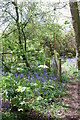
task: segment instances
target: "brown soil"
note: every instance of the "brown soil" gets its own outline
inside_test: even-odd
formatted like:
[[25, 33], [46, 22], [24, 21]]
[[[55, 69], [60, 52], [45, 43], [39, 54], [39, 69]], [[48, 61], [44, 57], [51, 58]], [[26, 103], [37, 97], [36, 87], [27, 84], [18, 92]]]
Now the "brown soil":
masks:
[[68, 90], [67, 88], [67, 95], [64, 97], [62, 99], [65, 104], [67, 104], [67, 109], [65, 113], [65, 118], [64, 116], [63, 120], [80, 120], [80, 81], [76, 81], [76, 78], [72, 78], [73, 82], [68, 83], [67, 86]]

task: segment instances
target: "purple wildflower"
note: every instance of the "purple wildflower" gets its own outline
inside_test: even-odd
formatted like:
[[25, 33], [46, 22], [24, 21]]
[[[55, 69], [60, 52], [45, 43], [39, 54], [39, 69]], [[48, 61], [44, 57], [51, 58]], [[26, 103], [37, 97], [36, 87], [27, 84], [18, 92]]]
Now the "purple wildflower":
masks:
[[29, 74], [28, 76], [28, 80], [30, 78]]
[[44, 116], [46, 116], [46, 112], [45, 111]]
[[63, 59], [65, 57], [63, 56], [59, 57]]
[[25, 73], [25, 77], [26, 79], [26, 75]]
[[1, 69], [2, 73], [3, 71], [3, 66]]
[[75, 66], [75, 64], [72, 65]]
[[5, 102], [2, 103], [2, 108], [5, 108]]
[[40, 92], [38, 92], [38, 95], [40, 95]]
[[16, 79], [18, 76], [16, 72], [16, 74]]
[[10, 106], [10, 105], [7, 101], [6, 106], [7, 110]]
[[41, 120], [41, 116], [40, 115], [40, 120]]
[[49, 114], [47, 117], [47, 120], [49, 120]]
[[15, 74], [12, 75], [15, 76]]
[[53, 87], [56, 88], [56, 84], [54, 84]]
[[56, 77], [54, 76], [53, 80], [56, 81]]
[[36, 75], [36, 79], [39, 79], [39, 77], [37, 73]]
[[46, 82], [46, 78], [45, 77], [44, 82]]
[[20, 79], [21, 78], [21, 74], [19, 74]]
[[53, 60], [51, 60], [51, 67], [53, 67]]
[[32, 77], [33, 81], [34, 79], [34, 74]]
[[0, 100], [0, 109], [2, 104], [1, 102], [1, 98]]

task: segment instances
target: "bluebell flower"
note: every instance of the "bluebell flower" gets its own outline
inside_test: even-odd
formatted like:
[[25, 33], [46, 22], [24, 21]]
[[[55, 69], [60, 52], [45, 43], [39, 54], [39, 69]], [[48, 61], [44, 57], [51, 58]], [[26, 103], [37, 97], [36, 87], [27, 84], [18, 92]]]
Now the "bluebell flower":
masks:
[[38, 92], [40, 89], [41, 88], [37, 88]]
[[53, 77], [49, 76], [49, 80], [50, 79]]
[[63, 56], [59, 57], [63, 59], [65, 57]]
[[6, 106], [7, 110], [10, 106], [10, 105], [7, 101]]
[[28, 76], [28, 80], [30, 78], [29, 74]]
[[46, 112], [45, 111], [44, 116], [46, 116]]
[[59, 77], [57, 75], [57, 80], [59, 83]]
[[75, 64], [72, 65], [75, 66]]
[[45, 74], [45, 69], [43, 69], [43, 74]]
[[33, 81], [34, 79], [34, 74], [32, 77]]
[[26, 83], [28, 83], [28, 80], [26, 80]]
[[15, 76], [15, 74], [12, 75]]
[[47, 120], [49, 120], [49, 110], [47, 110], [48, 116], [47, 115]]
[[49, 114], [47, 117], [47, 120], [49, 120]]
[[26, 75], [22, 74], [23, 79], [26, 77], [24, 76]]
[[43, 107], [43, 110], [45, 110], [45, 107]]
[[66, 58], [69, 59], [68, 55]]
[[1, 98], [0, 100], [0, 108], [2, 104], [1, 102]]
[[2, 73], [3, 71], [3, 66], [1, 69]]
[[5, 102], [2, 102], [2, 108], [5, 108]]
[[56, 84], [57, 83], [53, 84], [53, 87], [56, 88]]
[[46, 82], [46, 78], [45, 77], [44, 82]]
[[51, 60], [51, 67], [53, 67], [53, 60]]
[[21, 79], [21, 74], [19, 72], [19, 76]]
[[18, 78], [17, 72], [16, 74], [16, 78]]
[[26, 75], [25, 73], [25, 77], [26, 79]]
[[56, 81], [56, 77], [54, 76], [53, 80]]
[[36, 79], [39, 79], [39, 77], [37, 73], [36, 75]]
[[34, 72], [34, 75], [36, 75], [36, 72]]
[[40, 115], [40, 120], [42, 119]]
[[38, 80], [42, 81], [42, 77], [39, 76]]

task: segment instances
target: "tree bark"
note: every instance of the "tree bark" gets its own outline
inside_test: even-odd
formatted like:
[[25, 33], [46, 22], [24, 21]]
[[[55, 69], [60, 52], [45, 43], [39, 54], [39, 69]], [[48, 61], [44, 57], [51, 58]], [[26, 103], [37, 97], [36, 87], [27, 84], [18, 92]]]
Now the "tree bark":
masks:
[[76, 52], [77, 62], [78, 70], [80, 70], [80, 19], [79, 12], [78, 5], [77, 1], [73, 2], [71, 1], [73, 0], [69, 0], [70, 9], [72, 17], [73, 26], [75, 35], [76, 45]]

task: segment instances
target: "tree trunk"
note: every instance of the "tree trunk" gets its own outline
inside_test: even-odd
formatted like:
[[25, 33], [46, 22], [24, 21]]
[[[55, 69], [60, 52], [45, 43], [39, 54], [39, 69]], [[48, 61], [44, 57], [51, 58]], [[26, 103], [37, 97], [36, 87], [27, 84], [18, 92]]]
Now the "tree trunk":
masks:
[[24, 39], [25, 47], [24, 45], [25, 49], [25, 53], [26, 51], [26, 38], [25, 33], [23, 29], [23, 28], [22, 26], [22, 31]]
[[78, 70], [80, 70], [80, 21], [79, 12], [78, 5], [77, 1], [73, 2], [71, 1], [73, 0], [69, 0], [70, 9], [72, 17], [73, 26], [75, 35], [76, 43], [76, 52], [77, 62]]
[[[21, 40], [21, 35], [22, 33], [24, 38], [25, 44], [25, 51], [26, 53], [26, 38], [23, 28], [21, 33], [21, 30], [19, 20], [19, 13], [17, 4], [17, 0], [14, 0], [14, 2], [12, 2], [15, 7], [16, 15], [16, 23], [18, 31], [18, 36], [19, 42], [20, 50], [23, 49], [22, 43]], [[31, 67], [30, 66], [25, 55], [25, 53], [24, 54], [23, 52], [22, 57], [25, 62], [27, 67]]]

